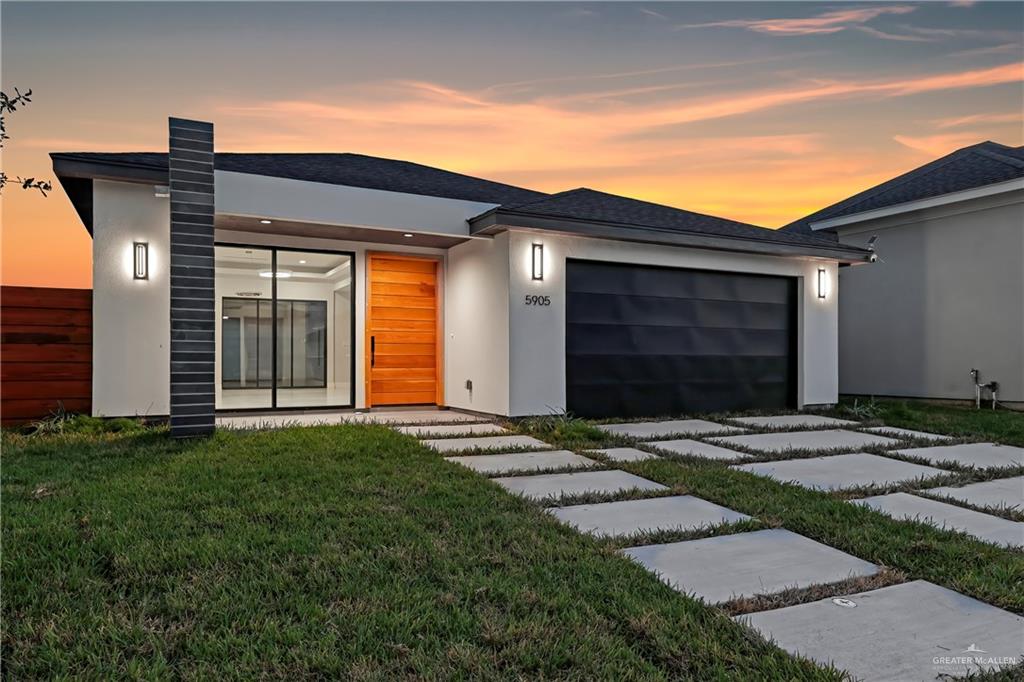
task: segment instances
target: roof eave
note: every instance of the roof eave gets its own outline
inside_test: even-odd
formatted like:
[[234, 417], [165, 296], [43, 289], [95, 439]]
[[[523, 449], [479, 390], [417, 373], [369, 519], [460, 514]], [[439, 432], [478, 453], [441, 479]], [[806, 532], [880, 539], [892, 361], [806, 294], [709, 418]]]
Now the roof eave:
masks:
[[491, 235], [513, 228], [529, 229], [602, 239], [737, 252], [763, 255], [823, 258], [850, 264], [870, 262], [871, 252], [865, 249], [838, 244], [834, 247], [827, 244], [805, 245], [774, 241], [666, 229], [541, 215], [499, 208], [484, 213], [470, 220], [470, 233]]
[[938, 207], [951, 204], [1024, 189], [1024, 178], [1016, 178], [1011, 180], [999, 182], [968, 189], [869, 210], [808, 223], [812, 231], [830, 231], [843, 226], [915, 211]]
[[55, 174], [59, 177], [68, 177], [98, 179], [147, 184], [168, 184], [168, 173], [167, 169], [144, 164], [136, 164], [114, 161], [100, 161], [82, 158], [72, 153], [50, 153]]

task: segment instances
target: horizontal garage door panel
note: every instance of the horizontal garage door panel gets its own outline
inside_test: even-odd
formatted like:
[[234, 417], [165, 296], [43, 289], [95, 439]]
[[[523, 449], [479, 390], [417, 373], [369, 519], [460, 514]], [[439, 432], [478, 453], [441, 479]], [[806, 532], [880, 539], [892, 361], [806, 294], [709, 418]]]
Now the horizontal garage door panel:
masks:
[[578, 354], [644, 356], [653, 354], [714, 356], [718, 355], [735, 356], [786, 356], [789, 349], [789, 330], [764, 330], [760, 329], [688, 327], [570, 324], [578, 342], [574, 346]]
[[577, 292], [568, 322], [619, 325], [625, 318], [635, 325], [667, 326], [678, 327], [681, 320], [700, 320], [700, 327], [730, 327], [739, 325], [743, 328], [772, 329], [787, 329], [784, 312], [789, 309], [786, 303], [777, 303], [680, 298], [660, 296], [582, 293]]
[[670, 298], [760, 302], [787, 304], [788, 278], [747, 275], [715, 271], [626, 265], [619, 264], [576, 261], [575, 265], [585, 266], [586, 272], [577, 269], [578, 277], [567, 284], [577, 293], [599, 293], [621, 295], [656, 296]]
[[566, 353], [567, 409], [581, 416], [647, 416], [744, 409], [775, 409], [795, 404], [795, 279], [708, 271], [571, 261], [567, 265]]

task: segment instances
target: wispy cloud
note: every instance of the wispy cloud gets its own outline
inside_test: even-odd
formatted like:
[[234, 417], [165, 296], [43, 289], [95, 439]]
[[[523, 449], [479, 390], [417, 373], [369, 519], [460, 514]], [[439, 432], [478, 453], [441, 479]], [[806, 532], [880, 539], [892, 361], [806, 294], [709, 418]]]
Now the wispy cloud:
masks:
[[482, 93], [495, 93], [522, 92], [538, 86], [562, 83], [577, 83], [581, 82], [626, 79], [648, 76], [655, 76], [686, 72], [729, 68], [789, 60], [798, 60], [815, 54], [810, 52], [784, 54], [749, 59], [669, 65], [665, 66], [641, 69], [546, 77], [499, 83], [483, 88]]
[[945, 129], [965, 126], [969, 125], [1014, 123], [1024, 127], [1024, 113], [1017, 111], [1018, 112], [996, 113], [987, 113], [956, 117], [937, 119], [932, 122], [935, 127], [939, 129]]
[[668, 17], [656, 11], [652, 10], [648, 8], [639, 8], [639, 11], [643, 14], [661, 20], [668, 21]]
[[884, 31], [865, 25], [855, 27], [860, 31], [872, 36], [883, 39], [888, 40], [908, 42], [932, 42], [931, 38], [918, 35], [902, 34], [898, 34]]
[[951, 53], [951, 56], [960, 57], [967, 57], [1006, 54], [1014, 54], [1024, 57], [1024, 45], [1019, 36], [1017, 42], [1010, 42], [997, 45], [962, 50]]
[[681, 25], [676, 28], [735, 27], [766, 34], [792, 36], [835, 33], [862, 25], [882, 15], [903, 15], [915, 11], [916, 7], [911, 5], [878, 5], [876, 6], [836, 10], [810, 17], [771, 19], [740, 19]]

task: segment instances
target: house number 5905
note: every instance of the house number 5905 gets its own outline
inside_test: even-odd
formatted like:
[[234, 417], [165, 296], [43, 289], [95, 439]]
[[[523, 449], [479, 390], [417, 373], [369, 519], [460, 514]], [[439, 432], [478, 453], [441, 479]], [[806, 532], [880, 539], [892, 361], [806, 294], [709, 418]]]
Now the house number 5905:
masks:
[[525, 295], [525, 305], [543, 306], [547, 306], [551, 304], [550, 296], [544, 295], [545, 296], [537, 295]]

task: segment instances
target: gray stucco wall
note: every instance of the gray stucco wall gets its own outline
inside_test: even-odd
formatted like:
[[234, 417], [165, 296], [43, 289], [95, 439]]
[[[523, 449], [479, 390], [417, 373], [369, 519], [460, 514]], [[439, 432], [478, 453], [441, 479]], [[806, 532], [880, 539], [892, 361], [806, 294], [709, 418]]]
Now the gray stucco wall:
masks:
[[861, 246], [877, 233], [876, 248], [882, 262], [843, 269], [840, 273], [839, 349], [840, 393], [951, 399], [973, 399], [974, 387], [968, 370], [978, 367], [983, 383], [994, 379], [1000, 383], [1000, 400], [1024, 403], [1024, 191], [1000, 195], [839, 228], [840, 241]]

